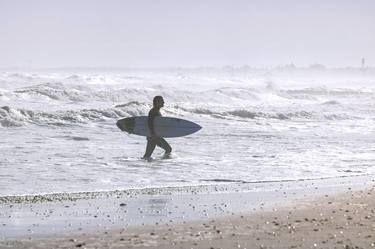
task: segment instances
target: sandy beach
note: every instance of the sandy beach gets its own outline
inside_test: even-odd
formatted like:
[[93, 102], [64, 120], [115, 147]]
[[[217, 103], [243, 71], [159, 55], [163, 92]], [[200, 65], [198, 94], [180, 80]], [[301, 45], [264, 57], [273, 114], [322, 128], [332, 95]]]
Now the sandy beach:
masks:
[[[207, 248], [375, 248], [375, 186], [372, 177], [358, 178], [349, 179], [317, 181], [297, 183], [279, 183], [271, 193], [277, 193], [267, 198], [266, 190], [259, 191], [255, 188], [244, 191], [245, 187], [240, 185], [243, 191], [238, 191], [233, 187], [224, 191], [228, 186], [216, 186], [217, 192], [213, 191], [209, 185], [205, 191], [186, 194], [180, 189], [178, 193], [166, 193], [162, 191], [152, 194], [141, 193], [129, 195], [124, 199], [118, 195], [98, 196], [86, 199], [43, 201], [24, 200], [17, 204], [3, 203], [1, 220], [2, 226], [0, 248]], [[26, 213], [18, 212], [22, 208], [31, 209], [39, 214], [31, 220], [34, 233], [26, 234], [31, 229], [21, 226], [29, 222]], [[79, 214], [82, 207], [96, 223], [87, 223], [86, 227]], [[60, 231], [51, 229], [58, 227], [64, 218], [70, 223]], [[145, 198], [154, 201], [149, 208], [139, 202]], [[127, 223], [122, 223], [119, 213], [127, 213]], [[61, 206], [71, 213], [59, 213], [57, 206]], [[170, 204], [162, 203], [162, 198], [172, 198]], [[88, 209], [89, 205], [100, 211], [95, 214]], [[193, 211], [189, 215], [182, 202]], [[137, 212], [133, 212], [131, 206], [135, 203]], [[110, 211], [109, 206], [116, 206], [116, 211]], [[78, 218], [80, 226], [76, 227], [74, 221]], [[104, 223], [104, 216], [111, 222]], [[47, 227], [38, 231], [36, 227]], [[107, 207], [102, 202], [110, 203]], [[155, 202], [158, 197], [159, 203]], [[118, 200], [117, 204], [112, 202]]]

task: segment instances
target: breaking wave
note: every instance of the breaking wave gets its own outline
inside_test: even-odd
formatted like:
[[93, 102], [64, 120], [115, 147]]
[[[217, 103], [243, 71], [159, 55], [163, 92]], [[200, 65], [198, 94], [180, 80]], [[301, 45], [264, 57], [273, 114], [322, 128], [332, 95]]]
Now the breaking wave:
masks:
[[8, 106], [0, 107], [0, 125], [3, 127], [16, 127], [23, 126], [27, 124], [46, 125], [59, 126], [79, 124], [84, 124], [90, 122], [96, 122], [105, 121], [111, 119], [117, 119], [121, 117], [144, 115], [150, 107], [145, 104], [134, 102], [130, 102], [126, 104], [113, 107], [115, 108], [99, 109], [91, 109], [73, 110], [50, 112], [36, 111], [24, 109], [12, 108]]
[[[63, 82], [57, 82], [53, 81], [21, 87], [13, 89], [0, 89], [0, 100], [7, 101], [16, 101], [33, 100], [38, 102], [45, 101], [55, 101], [84, 102], [101, 101], [105, 102], [150, 101], [154, 95], [163, 95], [170, 103], [174, 102], [179, 104], [183, 102], [196, 103], [209, 103], [235, 106], [238, 104], [247, 104], [268, 102], [277, 105], [278, 102], [284, 102], [305, 101], [318, 102], [327, 105], [339, 104], [340, 98], [344, 98], [369, 97], [375, 100], [375, 92], [373, 89], [363, 88], [355, 90], [351, 89], [338, 89], [340, 88], [329, 89], [321, 87], [297, 89], [278, 89], [268, 85], [260, 87], [221, 87], [206, 90], [200, 89], [186, 89], [186, 87], [153, 85], [146, 87], [137, 87], [137, 84], [117, 85], [109, 85], [101, 84], [97, 85], [83, 84], [79, 82], [86, 82], [87, 80], [78, 75], [71, 75], [65, 78]], [[33, 79], [31, 75], [22, 75], [17, 77], [26, 81]], [[100, 81], [101, 78], [94, 78]], [[67, 81], [71, 83], [62, 83]]]
[[79, 102], [92, 101], [122, 101], [130, 96], [144, 96], [149, 97], [152, 93], [146, 89], [134, 88], [128, 88], [113, 90], [114, 89], [102, 90], [92, 90], [89, 86], [77, 85], [65, 85], [61, 83], [44, 83], [46, 84], [35, 85], [15, 90], [7, 93], [8, 97], [22, 98], [26, 99], [30, 98], [41, 99], [46, 99], [62, 101], [75, 101]]
[[171, 102], [191, 102], [200, 103], [204, 102], [221, 103], [221, 104], [228, 103], [228, 100], [236, 102], [237, 100], [249, 102], [262, 101], [262, 96], [263, 92], [259, 90], [251, 88], [220, 88], [201, 91], [190, 91], [172, 88], [165, 88], [156, 86], [150, 87], [143, 87], [141, 88], [128, 86], [123, 88], [102, 87], [98, 90], [88, 85], [53, 83], [44, 83], [20, 88], [10, 91], [0, 91], [0, 99], [24, 100], [33, 99], [39, 101], [49, 101], [47, 100], [60, 101], [87, 102], [94, 101], [109, 101], [113, 102], [134, 101], [148, 101], [157, 94], [162, 95]]
[[191, 112], [198, 114], [202, 114], [209, 115], [213, 117], [230, 117], [246, 119], [272, 119], [285, 120], [308, 119], [313, 119], [320, 120], [318, 119], [333, 120], [347, 120], [360, 119], [360, 117], [355, 116], [351, 116], [345, 113], [327, 114], [322, 114], [318, 112], [303, 111], [289, 112], [283, 112], [285, 113], [277, 112], [257, 112], [240, 109], [221, 113], [217, 112], [213, 112], [209, 110], [199, 109], [195, 109]]
[[[309, 87], [294, 89], [286, 87], [282, 88], [272, 82], [262, 82], [266, 84], [253, 84], [244, 77], [241, 81], [241, 85], [229, 79], [223, 83], [223, 79], [217, 78], [194, 78], [182, 79], [165, 77], [160, 80], [156, 74], [155, 79], [146, 74], [141, 77], [134, 75], [113, 75], [109, 77], [105, 75], [66, 74], [40, 74], [14, 73], [1, 76], [0, 101], [0, 127], [15, 127], [29, 124], [44, 125], [71, 125], [98, 122], [130, 116], [147, 115], [154, 95], [163, 95], [168, 105], [164, 110], [167, 115], [184, 117], [185, 116], [197, 115], [220, 119], [233, 119], [250, 120], [255, 119], [294, 120], [347, 120], [360, 119], [363, 111], [367, 116], [373, 113], [371, 104], [375, 98], [375, 89], [368, 86], [355, 89], [345, 88]], [[97, 108], [98, 101], [100, 106], [104, 101], [106, 106], [114, 106], [107, 108]], [[64, 110], [56, 110], [56, 106], [63, 106]], [[87, 105], [94, 108], [77, 109]], [[196, 81], [207, 81], [207, 86]]]
[[[100, 122], [110, 120], [114, 120], [124, 117], [146, 115], [151, 107], [150, 105], [143, 102], [132, 101], [127, 103], [117, 105], [111, 108], [101, 109], [90, 109], [72, 110], [49, 112], [38, 111], [16, 108], [12, 108], [8, 106], [0, 107], [0, 125], [3, 127], [16, 127], [23, 126], [27, 124], [59, 126], [84, 124], [92, 122]], [[239, 109], [219, 112], [202, 108], [194, 108], [192, 109], [175, 106], [168, 109], [167, 114], [174, 116], [179, 116], [183, 117], [187, 115], [204, 115], [212, 118], [231, 119], [270, 119], [285, 120], [312, 119], [317, 120], [321, 119], [328, 120], [345, 120], [360, 119], [360, 117], [350, 115], [343, 113], [325, 113], [306, 111], [284, 112], [279, 112], [251, 111], [243, 109]]]

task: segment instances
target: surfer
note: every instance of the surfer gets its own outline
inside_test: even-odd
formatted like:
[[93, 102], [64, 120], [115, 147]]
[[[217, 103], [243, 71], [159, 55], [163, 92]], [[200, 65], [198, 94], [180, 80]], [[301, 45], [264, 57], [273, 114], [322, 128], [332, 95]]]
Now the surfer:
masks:
[[156, 146], [158, 146], [164, 149], [165, 151], [164, 158], [168, 158], [170, 156], [172, 149], [171, 147], [165, 139], [161, 137], [159, 137], [155, 134], [153, 122], [155, 117], [160, 116], [161, 116], [160, 110], [164, 105], [164, 100], [162, 96], [155, 96], [153, 100], [153, 108], [149, 111], [148, 116], [148, 125], [151, 135], [150, 137], [147, 137], [147, 144], [146, 151], [143, 157], [142, 158], [146, 160], [152, 160], [151, 156]]

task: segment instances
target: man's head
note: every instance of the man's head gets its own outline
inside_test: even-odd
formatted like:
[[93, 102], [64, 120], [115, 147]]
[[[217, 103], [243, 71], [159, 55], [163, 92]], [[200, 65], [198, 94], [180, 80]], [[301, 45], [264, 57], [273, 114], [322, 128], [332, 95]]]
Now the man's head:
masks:
[[164, 100], [162, 96], [155, 96], [153, 100], [153, 106], [157, 108], [160, 108], [164, 106]]

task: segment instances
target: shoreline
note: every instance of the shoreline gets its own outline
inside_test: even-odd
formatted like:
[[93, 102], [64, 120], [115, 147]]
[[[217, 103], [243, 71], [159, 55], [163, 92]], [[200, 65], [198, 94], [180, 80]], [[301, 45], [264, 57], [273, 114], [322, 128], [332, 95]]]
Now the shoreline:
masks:
[[[86, 248], [107, 248], [112, 242], [115, 247], [150, 246], [155, 245], [161, 248], [176, 248], [167, 243], [174, 241], [183, 248], [205, 248], [209, 245], [214, 245], [216, 240], [231, 244], [233, 239], [249, 244], [252, 237], [230, 236], [230, 232], [249, 235], [246, 226], [253, 233], [260, 233], [264, 235], [263, 248], [272, 248], [270, 244], [276, 237], [267, 233], [283, 226], [274, 224], [276, 216], [277, 224], [284, 224], [286, 217], [293, 215], [306, 216], [308, 220], [302, 219], [299, 223], [308, 226], [319, 226], [312, 219], [322, 222], [322, 229], [329, 220], [333, 226], [336, 218], [322, 221], [316, 217], [317, 207], [321, 210], [319, 214], [334, 207], [336, 211], [346, 207], [363, 208], [346, 204], [358, 202], [356, 195], [361, 196], [363, 207], [374, 208], [374, 176], [359, 176], [342, 179], [310, 180], [299, 182], [288, 182], [253, 184], [217, 185], [204, 189], [170, 193], [161, 192], [126, 195], [105, 195], [89, 199], [44, 201], [20, 203], [1, 203], [0, 228], [0, 247], [32, 248], [53, 248], [63, 246], [70, 248], [75, 242], [77, 246], [81, 240]], [[191, 232], [196, 235], [200, 231], [199, 240], [189, 240], [185, 235], [183, 240], [168, 230], [172, 228], [185, 234]], [[211, 231], [213, 226], [221, 228], [219, 233], [204, 237], [205, 232]], [[370, 218], [352, 219], [352, 222], [373, 221], [374, 214]], [[264, 218], [274, 225], [268, 228], [264, 232]], [[374, 233], [375, 227], [360, 226]], [[315, 236], [325, 229], [314, 231]], [[375, 241], [375, 236], [367, 238]], [[99, 243], [105, 243], [98, 247], [94, 247]], [[227, 248], [235, 247], [228, 244]], [[139, 240], [143, 241], [140, 245]]]
[[201, 180], [204, 182], [212, 182], [207, 184], [172, 186], [161, 186], [138, 188], [133, 188], [117, 190], [90, 191], [72, 192], [41, 193], [33, 194], [16, 194], [0, 195], [0, 204], [31, 203], [65, 201], [74, 201], [84, 199], [92, 199], [113, 196], [122, 197], [126, 196], [129, 197], [139, 195], [169, 195], [185, 193], [193, 193], [230, 192], [242, 192], [251, 191], [257, 187], [264, 187], [268, 185], [272, 186], [276, 184], [293, 184], [315, 182], [328, 182], [333, 181], [335, 186], [338, 182], [347, 180], [348, 178], [351, 183], [358, 178], [375, 178], [375, 174], [363, 174], [359, 175], [346, 175], [327, 177], [316, 178], [276, 180], [254, 181], [231, 180], [225, 179]]

